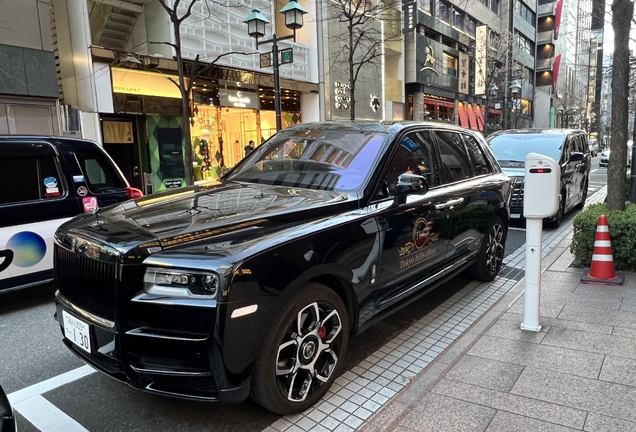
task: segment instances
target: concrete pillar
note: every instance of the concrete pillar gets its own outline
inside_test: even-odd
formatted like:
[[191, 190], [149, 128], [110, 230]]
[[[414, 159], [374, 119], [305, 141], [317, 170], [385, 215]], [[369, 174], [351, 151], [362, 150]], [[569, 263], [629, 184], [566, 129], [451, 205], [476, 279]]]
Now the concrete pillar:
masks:
[[424, 121], [424, 93], [419, 92], [413, 94], [413, 120], [418, 121]]
[[320, 111], [320, 99], [318, 93], [301, 93], [300, 99], [301, 115], [301, 123], [317, 122], [321, 120]]
[[64, 103], [77, 108], [81, 111], [79, 123], [83, 126], [82, 137], [94, 140], [102, 144], [97, 101], [96, 83], [90, 48], [91, 38], [88, 9], [86, 0], [52, 0], [58, 38], [58, 46], [64, 95]]

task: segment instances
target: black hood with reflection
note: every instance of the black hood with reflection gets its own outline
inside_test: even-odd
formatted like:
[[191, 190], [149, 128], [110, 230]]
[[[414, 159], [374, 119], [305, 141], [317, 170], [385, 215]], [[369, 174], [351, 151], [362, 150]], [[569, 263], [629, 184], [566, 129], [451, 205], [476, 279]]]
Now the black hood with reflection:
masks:
[[67, 232], [74, 232], [109, 244], [122, 252], [127, 252], [133, 247], [142, 245], [146, 247], [159, 246], [164, 250], [205, 239], [209, 240], [213, 237], [226, 241], [237, 239], [257, 238], [274, 229], [279, 231], [287, 225], [291, 226], [341, 212], [348, 207], [352, 209], [357, 207], [357, 197], [353, 194], [345, 194], [336, 192], [234, 182], [224, 183], [211, 182], [206, 184], [148, 196], [101, 210], [96, 213], [79, 216], [61, 227]]

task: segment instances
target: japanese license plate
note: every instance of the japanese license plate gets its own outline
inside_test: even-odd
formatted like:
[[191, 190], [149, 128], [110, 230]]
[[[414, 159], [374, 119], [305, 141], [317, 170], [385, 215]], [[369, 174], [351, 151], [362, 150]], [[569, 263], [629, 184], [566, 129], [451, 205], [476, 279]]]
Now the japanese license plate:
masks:
[[86, 323], [63, 311], [62, 311], [64, 330], [65, 336], [80, 348], [90, 353], [91, 351], [90, 326]]
[[519, 219], [521, 216], [521, 214], [512, 214], [509, 216], [513, 219]]

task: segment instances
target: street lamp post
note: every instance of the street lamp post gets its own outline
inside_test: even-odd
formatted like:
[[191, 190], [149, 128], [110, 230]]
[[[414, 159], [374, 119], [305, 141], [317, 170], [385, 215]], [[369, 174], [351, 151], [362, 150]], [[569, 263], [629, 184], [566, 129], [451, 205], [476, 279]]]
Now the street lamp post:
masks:
[[[520, 92], [522, 88], [515, 80], [509, 87], [510, 92], [512, 97], [511, 98], [512, 108], [511, 106], [510, 113], [508, 123], [508, 127], [510, 127], [510, 123], [512, 123], [511, 119], [512, 117], [512, 112], [513, 108], [517, 110], [517, 100], [518, 100], [520, 96]], [[516, 128], [516, 119], [514, 123], [514, 128]], [[517, 114], [517, 118], [518, 120], [518, 116]]]
[[261, 14], [259, 9], [255, 7], [251, 12], [243, 21], [248, 26], [248, 34], [256, 40], [256, 48], [264, 44], [272, 43], [272, 60], [274, 84], [275, 107], [276, 117], [276, 128], [278, 132], [282, 129], [280, 84], [279, 69], [279, 60], [278, 41], [292, 39], [296, 42], [296, 30], [303, 27], [303, 15], [308, 12], [299, 4], [294, 0], [290, 0], [288, 4], [282, 8], [279, 12], [285, 16], [285, 21], [286, 27], [293, 30], [293, 34], [279, 37], [274, 32], [271, 39], [259, 41], [259, 38], [265, 36], [265, 24], [270, 22], [265, 16]]

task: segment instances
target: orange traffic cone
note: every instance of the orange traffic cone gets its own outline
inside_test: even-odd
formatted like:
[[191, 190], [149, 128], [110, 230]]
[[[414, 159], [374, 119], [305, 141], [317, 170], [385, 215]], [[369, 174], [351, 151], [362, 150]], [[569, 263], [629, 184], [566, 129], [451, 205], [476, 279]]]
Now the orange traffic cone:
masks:
[[585, 275], [581, 278], [581, 282], [593, 284], [616, 285], [622, 285], [624, 281], [624, 276], [615, 274], [608, 224], [606, 215], [600, 215], [598, 221], [590, 272]]

